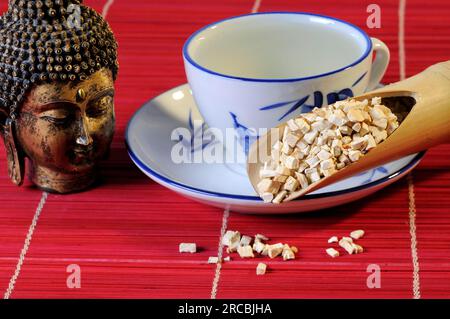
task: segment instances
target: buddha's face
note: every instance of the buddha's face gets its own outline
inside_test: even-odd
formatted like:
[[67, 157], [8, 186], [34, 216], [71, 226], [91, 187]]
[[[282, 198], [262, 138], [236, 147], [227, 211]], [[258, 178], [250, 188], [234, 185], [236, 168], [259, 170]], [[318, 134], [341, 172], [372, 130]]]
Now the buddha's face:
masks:
[[112, 74], [110, 70], [102, 69], [81, 82], [72, 82], [44, 84], [33, 87], [21, 107], [16, 126], [16, 132], [18, 141], [27, 156], [32, 162], [34, 167], [46, 168], [47, 170], [60, 172], [64, 174], [72, 174], [86, 172], [93, 169], [99, 160], [107, 155], [113, 136], [115, 123], [114, 110], [114, 91]]

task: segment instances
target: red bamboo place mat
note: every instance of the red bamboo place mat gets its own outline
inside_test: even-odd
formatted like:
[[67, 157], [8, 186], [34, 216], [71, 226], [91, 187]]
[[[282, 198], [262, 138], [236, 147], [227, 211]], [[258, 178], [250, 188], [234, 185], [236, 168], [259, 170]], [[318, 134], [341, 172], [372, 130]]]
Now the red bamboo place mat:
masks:
[[[105, 14], [118, 38], [121, 69], [117, 85], [116, 106], [117, 130], [112, 147], [111, 158], [103, 165], [103, 179], [100, 186], [82, 193], [63, 196], [43, 193], [28, 183], [20, 188], [13, 187], [7, 177], [4, 151], [0, 156], [0, 288], [7, 298], [347, 298], [449, 298], [450, 292], [450, 144], [432, 148], [412, 174], [371, 196], [347, 205], [309, 214], [282, 216], [261, 216], [230, 213], [191, 201], [172, 192], [155, 183], [139, 172], [127, 156], [124, 144], [124, 130], [132, 114], [147, 100], [173, 87], [186, 82], [181, 55], [182, 43], [193, 31], [216, 20], [253, 11], [303, 11], [329, 15], [352, 22], [387, 43], [391, 51], [391, 62], [383, 82], [388, 83], [419, 72], [429, 65], [449, 58], [450, 32], [448, 21], [450, 6], [446, 0], [430, 0], [425, 5], [419, 0], [380, 1], [382, 25], [380, 29], [367, 29], [366, 24], [368, 0], [357, 1], [231, 0], [223, 1], [193, 0], [189, 1], [175, 0], [84, 0], [86, 4]], [[272, 242], [287, 242], [299, 248], [298, 258], [294, 261], [264, 260], [269, 266], [266, 276], [255, 276], [256, 264], [264, 259], [243, 260], [237, 257], [221, 265], [207, 264], [208, 256], [217, 256], [222, 226], [251, 235], [262, 233], [270, 237]], [[366, 251], [362, 254], [331, 259], [325, 253], [327, 239], [332, 235], [345, 235], [358, 228], [366, 230], [366, 236], [360, 240]], [[377, 264], [381, 271], [381, 287], [373, 289], [367, 287], [367, 266]], [[67, 267], [74, 264], [81, 268], [81, 288], [67, 288]], [[196, 242], [201, 250], [196, 254], [178, 254], [179, 242]], [[399, 36], [399, 22], [404, 20], [404, 37]], [[6, 11], [6, 1], [1, 1], [0, 12]]]

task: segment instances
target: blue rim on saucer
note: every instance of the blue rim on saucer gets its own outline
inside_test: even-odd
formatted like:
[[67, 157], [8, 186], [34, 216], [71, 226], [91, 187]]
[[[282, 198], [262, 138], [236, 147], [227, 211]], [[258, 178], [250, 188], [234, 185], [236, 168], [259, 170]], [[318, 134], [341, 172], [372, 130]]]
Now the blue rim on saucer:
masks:
[[[289, 12], [281, 11], [279, 12], [266, 12], [245, 14], [217, 21], [203, 27], [192, 34], [186, 41], [183, 47], [183, 55], [190, 64], [203, 71], [212, 74], [228, 78], [245, 81], [260, 82], [294, 82], [318, 78], [337, 73], [358, 64], [365, 59], [372, 50], [372, 42], [369, 36], [360, 28], [355, 25], [343, 20], [324, 15], [304, 12]], [[319, 17], [339, 22], [349, 26], [353, 28], [365, 38], [367, 47], [362, 56], [354, 62], [348, 65], [332, 71], [312, 76], [302, 77], [296, 78], [276, 79], [254, 78], [234, 76], [216, 72], [206, 68], [200, 65], [196, 62], [193, 59], [189, 54], [187, 49], [190, 43], [198, 34], [207, 29], [224, 22], [249, 16], [267, 15], [271, 15], [273, 14], [284, 14], [303, 15], [315, 17]]]

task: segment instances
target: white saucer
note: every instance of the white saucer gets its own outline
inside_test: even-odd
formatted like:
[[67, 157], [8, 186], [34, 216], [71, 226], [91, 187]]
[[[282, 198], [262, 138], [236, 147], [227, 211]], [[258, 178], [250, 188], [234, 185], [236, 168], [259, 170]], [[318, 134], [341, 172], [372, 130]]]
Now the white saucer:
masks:
[[424, 153], [411, 155], [385, 165], [331, 185], [307, 195], [301, 199], [279, 205], [265, 203], [257, 196], [246, 175], [242, 173], [242, 166], [238, 164], [213, 164], [201, 163], [177, 164], [172, 161], [171, 156], [172, 147], [178, 142], [171, 140], [171, 134], [174, 129], [184, 127], [193, 132], [192, 122], [196, 120], [203, 120], [194, 101], [188, 84], [184, 84], [162, 94], [143, 105], [134, 115], [128, 125], [125, 137], [129, 155], [133, 161], [145, 174], [158, 183], [178, 193], [197, 201], [221, 208], [227, 208], [233, 211], [259, 213], [290, 213], [311, 211], [339, 205], [364, 197], [396, 181], [413, 169], [420, 161]]

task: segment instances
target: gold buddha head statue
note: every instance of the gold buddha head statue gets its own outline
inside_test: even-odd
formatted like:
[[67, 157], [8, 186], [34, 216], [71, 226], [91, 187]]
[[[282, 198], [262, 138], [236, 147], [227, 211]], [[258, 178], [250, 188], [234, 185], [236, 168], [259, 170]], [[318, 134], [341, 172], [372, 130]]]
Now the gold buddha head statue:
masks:
[[13, 183], [21, 185], [24, 178], [26, 157], [29, 176], [32, 182], [40, 188], [51, 192], [66, 193], [79, 191], [88, 187], [96, 180], [99, 161], [108, 155], [114, 132], [115, 123], [114, 108], [114, 82], [118, 73], [117, 43], [107, 22], [94, 10], [83, 5], [80, 0], [10, 0], [8, 10], [0, 19], [0, 130], [6, 149], [9, 175]]

